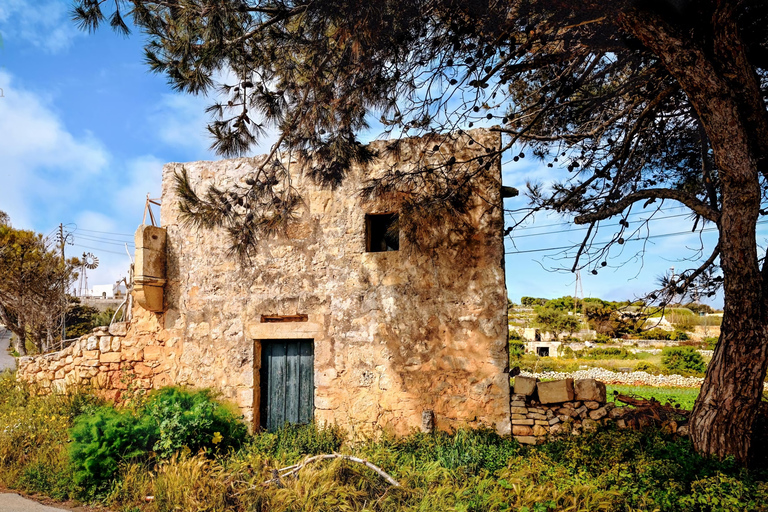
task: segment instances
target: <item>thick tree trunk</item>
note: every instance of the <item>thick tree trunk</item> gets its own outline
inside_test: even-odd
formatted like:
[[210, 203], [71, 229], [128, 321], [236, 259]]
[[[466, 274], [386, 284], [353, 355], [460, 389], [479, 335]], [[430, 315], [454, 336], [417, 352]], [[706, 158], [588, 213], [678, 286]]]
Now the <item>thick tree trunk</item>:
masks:
[[766, 327], [762, 285], [756, 250], [755, 227], [759, 197], [758, 181], [754, 169], [755, 178], [737, 188], [735, 184], [725, 184], [723, 192], [724, 200], [720, 228], [721, 265], [724, 277], [725, 305], [720, 337], [691, 417], [691, 436], [697, 451], [723, 457], [731, 455], [743, 463], [747, 462], [750, 449], [752, 427], [763, 388], [763, 381], [768, 363], [768, 331]]
[[711, 49], [692, 39], [687, 32], [678, 30], [652, 11], [632, 9], [620, 16], [619, 23], [656, 54], [664, 66], [677, 80], [701, 120], [713, 152], [721, 183], [722, 204], [718, 225], [720, 236], [720, 262], [724, 279], [724, 313], [721, 335], [691, 417], [691, 434], [696, 451], [721, 457], [732, 456], [742, 462], [748, 461], [752, 428], [760, 399], [768, 361], [768, 314], [766, 310], [764, 277], [760, 271], [755, 232], [761, 197], [759, 170], [765, 167], [768, 138], [768, 118], [756, 74], [748, 60], [736, 26], [733, 3], [711, 2], [704, 7], [711, 9]]
[[14, 349], [18, 352], [20, 356], [26, 356], [27, 354], [25, 342], [23, 337], [21, 337], [17, 334], [12, 337], [12, 344]]

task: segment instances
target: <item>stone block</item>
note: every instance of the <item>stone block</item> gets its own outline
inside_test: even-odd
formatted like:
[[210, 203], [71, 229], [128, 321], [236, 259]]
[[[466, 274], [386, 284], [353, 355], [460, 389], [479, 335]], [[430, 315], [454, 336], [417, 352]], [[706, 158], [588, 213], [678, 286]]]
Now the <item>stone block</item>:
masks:
[[583, 401], [593, 401], [602, 403], [606, 403], [606, 388], [605, 384], [594, 379], [580, 379], [575, 381], [574, 386], [576, 400]]
[[142, 378], [150, 377], [154, 374], [152, 368], [142, 363], [136, 363], [133, 368], [133, 372], [137, 377]]
[[528, 418], [527, 414], [524, 414], [515, 413], [511, 414], [511, 419], [514, 420], [528, 419]]
[[[161, 373], [154, 376], [152, 380], [152, 388], [157, 389], [164, 387], [172, 385], [172, 380], [169, 374]], [[254, 392], [250, 389], [251, 393]]]
[[528, 377], [519, 375], [515, 377], [514, 392], [517, 395], [522, 395], [526, 397], [532, 396], [535, 392], [537, 388], [538, 378]]
[[127, 322], [115, 322], [109, 326], [109, 333], [113, 336], [119, 336], [124, 337], [127, 333]]
[[85, 350], [91, 351], [96, 350], [98, 349], [99, 341], [97, 337], [95, 336], [91, 336], [87, 338], [87, 340], [86, 345], [84, 349]]
[[618, 419], [622, 417], [626, 414], [628, 408], [624, 407], [615, 407], [610, 410], [609, 415], [610, 419]]
[[529, 412], [526, 417], [536, 420], [546, 420], [548, 419], [546, 415], [542, 414], [533, 413]]
[[535, 420], [531, 419], [513, 419], [511, 422], [513, 426], [516, 425], [525, 425], [532, 426], [535, 424]]
[[540, 425], [535, 425], [533, 428], [533, 434], [538, 437], [539, 436], [545, 436], [549, 434], [549, 430], [547, 427]]
[[106, 353], [102, 353], [100, 357], [100, 363], [119, 363], [121, 360], [121, 354], [118, 352], [108, 352]]
[[120, 351], [121, 343], [120, 338], [118, 337], [113, 336], [112, 338], [111, 345], [111, 351], [116, 352]]
[[111, 349], [111, 337], [109, 336], [102, 336], [99, 340], [99, 349], [101, 353], [109, 352]]
[[121, 352], [122, 356], [122, 360], [130, 362], [137, 361], [143, 361], [143, 349], [135, 347], [130, 347], [132, 348], [125, 349]]
[[594, 401], [584, 401], [584, 406], [588, 408], [590, 410], [595, 410], [599, 408], [600, 408], [601, 404], [600, 402]]
[[573, 379], [569, 379], [547, 382], [541, 382], [537, 384], [537, 387], [539, 400], [542, 404], [555, 403], [560, 403], [570, 401], [574, 399], [574, 394]]
[[529, 426], [523, 425], [512, 425], [512, 434], [515, 436], [529, 436], [533, 435], [533, 428]]
[[590, 411], [589, 414], [590, 419], [597, 421], [607, 416], [608, 415], [608, 411], [604, 408], [603, 409], [602, 407], [595, 410]]
[[98, 360], [101, 354], [100, 351], [96, 350], [86, 350], [88, 351], [83, 351], [83, 359], [86, 360]]
[[522, 401], [516, 400], [511, 402], [511, 407], [519, 407], [523, 408], [527, 405], [525, 401]]
[[522, 444], [534, 445], [542, 443], [541, 438], [534, 436], [514, 436], [515, 440]]
[[549, 424], [548, 420], [534, 420], [534, 423], [535, 425], [548, 426]]
[[560, 418], [556, 417], [549, 419], [548, 422], [550, 426], [555, 425], [561, 423], [561, 422]]
[[513, 415], [516, 414], [526, 415], [528, 413], [528, 409], [524, 407], [511, 407], [511, 412]]
[[155, 361], [159, 360], [163, 357], [164, 351], [164, 347], [156, 345], [146, 346], [144, 349], [143, 358], [147, 361]]

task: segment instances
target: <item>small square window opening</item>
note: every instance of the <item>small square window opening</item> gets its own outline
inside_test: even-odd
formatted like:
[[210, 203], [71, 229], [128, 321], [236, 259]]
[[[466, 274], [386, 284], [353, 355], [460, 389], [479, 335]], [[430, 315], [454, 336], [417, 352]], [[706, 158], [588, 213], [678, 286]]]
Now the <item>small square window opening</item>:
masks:
[[376, 252], [399, 251], [399, 216], [395, 213], [387, 214], [366, 214], [366, 252]]

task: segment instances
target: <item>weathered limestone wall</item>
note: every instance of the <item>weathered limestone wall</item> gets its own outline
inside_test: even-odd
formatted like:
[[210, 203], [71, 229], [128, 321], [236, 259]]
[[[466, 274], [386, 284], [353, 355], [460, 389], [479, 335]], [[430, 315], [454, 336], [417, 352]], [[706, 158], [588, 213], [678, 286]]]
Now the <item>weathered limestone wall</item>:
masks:
[[[166, 232], [166, 276], [163, 312], [153, 313], [134, 305], [132, 321], [118, 337], [100, 330], [61, 352], [20, 361], [19, 378], [39, 383], [44, 389], [59, 389], [71, 384], [92, 385], [116, 400], [126, 387], [148, 389], [174, 384], [216, 388], [238, 405], [249, 423], [259, 426], [261, 340], [311, 338], [314, 342], [314, 416], [317, 423], [339, 424], [353, 432], [367, 433], [382, 428], [403, 434], [422, 426], [423, 412], [433, 411], [436, 429], [485, 425], [510, 433], [506, 294], [503, 265], [503, 223], [500, 193], [500, 162], [482, 162], [487, 147], [497, 147], [499, 135], [477, 130], [454, 141], [439, 139], [406, 141], [398, 158], [386, 157], [379, 170], [394, 166], [407, 172], [416, 155], [428, 155], [426, 162], [472, 161], [471, 206], [461, 225], [446, 218], [419, 233], [427, 244], [412, 244], [414, 237], [400, 236], [400, 251], [366, 253], [365, 214], [399, 211], [402, 230], [415, 220], [399, 208], [403, 196], [380, 203], [360, 199], [363, 178], [377, 172], [353, 167], [337, 190], [323, 189], [297, 170], [291, 178], [303, 201], [296, 223], [288, 226], [287, 235], [264, 239], [246, 265], [228, 255], [229, 243], [222, 231], [195, 230], [180, 223], [174, 176], [184, 168], [198, 193], [211, 184], [224, 188], [245, 178], [263, 159], [245, 159], [168, 165], [164, 168], [161, 219]], [[306, 322], [263, 323], [263, 315], [306, 315]], [[371, 149], [382, 151], [386, 142], [375, 142]]]
[[[229, 244], [222, 231], [198, 231], [180, 223], [173, 174], [185, 169], [195, 190], [201, 192], [211, 183], [223, 187], [241, 180], [262, 161], [258, 158], [166, 165], [163, 176], [162, 225], [167, 228], [168, 266], [164, 328], [185, 341], [177, 372], [171, 375], [176, 383], [216, 387], [238, 402], [247, 418], [258, 424], [260, 340], [302, 338], [314, 339], [315, 393], [315, 420], [366, 432], [381, 426], [402, 434], [421, 426], [423, 410], [433, 410], [437, 429], [484, 424], [503, 432], [510, 432], [506, 311], [499, 162], [494, 162], [474, 180], [471, 240], [446, 239], [426, 253], [400, 237], [400, 251], [365, 253], [365, 214], [390, 212], [392, 207], [360, 200], [363, 170], [353, 167], [342, 185], [334, 191], [317, 186], [308, 177], [296, 172], [292, 183], [304, 201], [297, 222], [289, 227], [287, 237], [264, 239], [248, 264], [241, 265], [227, 254]], [[485, 155], [485, 148], [498, 146], [498, 136], [476, 131], [472, 147], [465, 137], [455, 144], [444, 142], [434, 156], [444, 160], [452, 153], [459, 160]], [[417, 152], [432, 151], [434, 141], [411, 140], [405, 145], [398, 161], [390, 159], [382, 166], [395, 165]], [[261, 323], [262, 315], [293, 315], [308, 314], [307, 322]], [[385, 143], [375, 142], [372, 149], [382, 150]], [[401, 224], [407, 224], [407, 214], [401, 211]]]
[[167, 331], [161, 329], [158, 316], [136, 307], [131, 324], [113, 324], [110, 330], [105, 327], [96, 328], [91, 334], [82, 337], [61, 351], [49, 354], [19, 358], [17, 378], [38, 385], [42, 391], [59, 392], [78, 386], [94, 388], [109, 399], [119, 400], [125, 390], [142, 390], [156, 389], [173, 383], [171, 376], [179, 359], [181, 344], [179, 339], [167, 339]]

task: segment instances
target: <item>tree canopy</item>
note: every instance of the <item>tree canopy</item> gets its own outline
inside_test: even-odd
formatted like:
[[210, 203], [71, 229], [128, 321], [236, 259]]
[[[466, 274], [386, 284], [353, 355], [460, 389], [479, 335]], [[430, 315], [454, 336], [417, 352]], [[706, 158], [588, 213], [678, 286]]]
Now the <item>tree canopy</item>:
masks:
[[[191, 219], [229, 229], [235, 246], [255, 245], [264, 219], [263, 209], [290, 213], [291, 203], [273, 185], [285, 175], [274, 157], [283, 151], [310, 157], [307, 170], [318, 182], [334, 187], [352, 162], [364, 163], [374, 158], [356, 139], [375, 117], [391, 136], [429, 132], [454, 133], [480, 124], [495, 125], [504, 136], [502, 151], [514, 151], [514, 161], [531, 156], [563, 171], [564, 178], [550, 187], [531, 185], [529, 195], [533, 208], [559, 211], [588, 228], [571, 267], [596, 273], [607, 264], [611, 249], [648, 232], [648, 221], [632, 226], [626, 218], [633, 209], [657, 209], [667, 201], [688, 207], [694, 231], [709, 223], [719, 230], [719, 242], [706, 253], [700, 266], [684, 271], [658, 300], [667, 303], [718, 262], [722, 269], [725, 304], [722, 333], [692, 418], [692, 437], [697, 450], [747, 461], [753, 422], [768, 361], [768, 260], [758, 253], [755, 222], [768, 211], [764, 206], [768, 173], [768, 118], [765, 101], [768, 91], [768, 4], [761, 0], [631, 0], [566, 2], [562, 0], [383, 0], [375, 2], [352, 0], [115, 0], [108, 11], [103, 0], [77, 0], [75, 15], [84, 28], [93, 29], [106, 20], [118, 31], [127, 32], [126, 11], [147, 35], [146, 60], [152, 70], [165, 74], [173, 88], [198, 95], [218, 88], [224, 99], [211, 106], [213, 147], [226, 157], [247, 152], [266, 128], [275, 127], [280, 136], [263, 168], [241, 189], [186, 196], [184, 206]], [[369, 192], [429, 173], [446, 183], [441, 201], [459, 200], [466, 183], [455, 178], [455, 161], [440, 169], [428, 168], [372, 182]], [[606, 226], [611, 231], [609, 243], [597, 243]], [[600, 224], [618, 216], [619, 229]]]
[[65, 264], [56, 253], [48, 248], [42, 236], [31, 231], [14, 229], [7, 224], [0, 224], [0, 321], [16, 335], [14, 348], [22, 355], [26, 354], [26, 341], [31, 342], [41, 353], [49, 348], [53, 340], [60, 336], [62, 313], [66, 306], [63, 300], [63, 291], [75, 279], [74, 260]]

